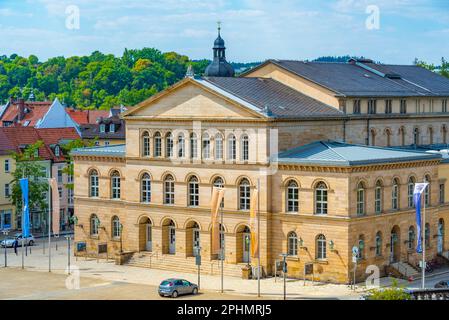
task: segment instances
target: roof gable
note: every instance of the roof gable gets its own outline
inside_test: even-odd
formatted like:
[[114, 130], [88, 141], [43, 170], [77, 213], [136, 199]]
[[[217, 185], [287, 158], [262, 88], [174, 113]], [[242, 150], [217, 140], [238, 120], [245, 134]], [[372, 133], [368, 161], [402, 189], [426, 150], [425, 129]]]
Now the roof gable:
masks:
[[78, 126], [76, 122], [71, 118], [64, 107], [57, 98], [56, 98], [42, 119], [39, 120], [35, 127], [38, 128], [77, 128]]

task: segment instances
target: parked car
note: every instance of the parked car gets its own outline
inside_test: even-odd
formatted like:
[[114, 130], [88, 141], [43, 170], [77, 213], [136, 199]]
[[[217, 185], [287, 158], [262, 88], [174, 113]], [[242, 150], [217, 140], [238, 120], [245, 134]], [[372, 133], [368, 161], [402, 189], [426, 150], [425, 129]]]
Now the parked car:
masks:
[[436, 286], [433, 287], [438, 288], [449, 288], [449, 281], [447, 280], [443, 280], [445, 281], [441, 281], [434, 285]]
[[[0, 242], [1, 247], [8, 247], [12, 248], [14, 246], [14, 242], [17, 238], [18, 242], [18, 245], [21, 246], [22, 244], [22, 234], [20, 233], [18, 233], [14, 235], [14, 238], [8, 238]], [[33, 246], [35, 242], [34, 236], [30, 234], [27, 238], [24, 239], [24, 244], [29, 246]]]
[[198, 292], [198, 286], [186, 280], [182, 279], [168, 279], [161, 282], [159, 286], [158, 292], [161, 297], [167, 296], [175, 298], [180, 295], [191, 294], [196, 295]]

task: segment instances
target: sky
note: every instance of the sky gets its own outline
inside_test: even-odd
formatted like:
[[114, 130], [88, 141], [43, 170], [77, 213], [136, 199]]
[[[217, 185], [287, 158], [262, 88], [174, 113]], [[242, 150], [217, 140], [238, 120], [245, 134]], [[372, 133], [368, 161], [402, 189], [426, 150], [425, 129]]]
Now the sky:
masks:
[[268, 59], [292, 59], [299, 60], [312, 59], [322, 56], [347, 55], [362, 56], [386, 63], [409, 64], [416, 58], [438, 65], [443, 56], [449, 59], [449, 0], [195, 0], [0, 0], [0, 55], [16, 53], [23, 56], [36, 55], [42, 61], [55, 56], [87, 55], [96, 50], [121, 56], [125, 48], [134, 49], [154, 47], [164, 52], [173, 51], [186, 55], [193, 59], [212, 58], [212, 45], [217, 33], [217, 21], [222, 21], [222, 36], [226, 42], [228, 60], [238, 62], [256, 62]]

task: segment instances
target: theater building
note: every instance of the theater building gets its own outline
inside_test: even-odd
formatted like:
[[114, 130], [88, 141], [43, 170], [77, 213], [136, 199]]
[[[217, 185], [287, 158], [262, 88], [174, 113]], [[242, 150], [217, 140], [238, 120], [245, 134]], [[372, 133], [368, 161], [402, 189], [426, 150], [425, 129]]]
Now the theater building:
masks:
[[[211, 226], [210, 199], [213, 186], [224, 187], [222, 238], [225, 275], [240, 276], [245, 265], [258, 263], [250, 255], [250, 198], [253, 189], [259, 185], [261, 263], [266, 274], [272, 275], [281, 254], [288, 253], [289, 276], [302, 278], [305, 264], [314, 264], [314, 279], [339, 283], [351, 282], [353, 269], [352, 248], [358, 246], [357, 279], [364, 279], [367, 265], [377, 265], [382, 273], [412, 271], [419, 257], [414, 250], [417, 238], [412, 197], [415, 182], [428, 181], [430, 185], [425, 194], [427, 254], [429, 259], [439, 254], [445, 257], [448, 246], [445, 222], [449, 219], [445, 195], [446, 169], [441, 154], [422, 151], [418, 146], [446, 143], [446, 124], [448, 115], [442, 105], [449, 94], [449, 80], [414, 66], [384, 66], [365, 61], [351, 61], [346, 64], [328, 64], [269, 61], [239, 77], [235, 77], [231, 66], [226, 62], [224, 40], [219, 36], [214, 44], [214, 60], [203, 78], [189, 73], [185, 79], [125, 112], [122, 116], [126, 124], [126, 144], [79, 149], [73, 152], [75, 164], [75, 206], [78, 223], [75, 229], [75, 241], [86, 243], [88, 255], [97, 255], [98, 244], [107, 244], [108, 254], [120, 256], [120, 262], [145, 267], [182, 271], [196, 271], [195, 256], [201, 253], [203, 273], [219, 274], [221, 256], [211, 254]], [[382, 102], [386, 104], [385, 112], [380, 112]]]

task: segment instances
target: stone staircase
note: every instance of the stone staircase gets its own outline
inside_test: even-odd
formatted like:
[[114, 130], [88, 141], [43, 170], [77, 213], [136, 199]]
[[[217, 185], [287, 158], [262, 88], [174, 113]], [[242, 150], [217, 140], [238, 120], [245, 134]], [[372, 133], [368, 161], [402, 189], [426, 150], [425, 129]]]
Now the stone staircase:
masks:
[[417, 279], [421, 277], [421, 273], [407, 262], [396, 262], [389, 265], [394, 269], [401, 275], [405, 278], [407, 279], [411, 277], [414, 279]]
[[[158, 269], [180, 272], [197, 273], [198, 269], [195, 263], [195, 257], [185, 257], [174, 255], [146, 252], [135, 252], [125, 264], [128, 265], [138, 267]], [[201, 268], [201, 273], [211, 275], [221, 275], [221, 262], [217, 260], [207, 261], [206, 262], [203, 257]], [[229, 264], [224, 262], [223, 273], [226, 276], [241, 277], [242, 273], [241, 269], [246, 265], [245, 263], [239, 264]]]

